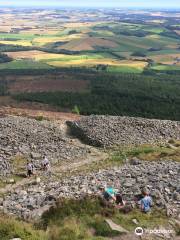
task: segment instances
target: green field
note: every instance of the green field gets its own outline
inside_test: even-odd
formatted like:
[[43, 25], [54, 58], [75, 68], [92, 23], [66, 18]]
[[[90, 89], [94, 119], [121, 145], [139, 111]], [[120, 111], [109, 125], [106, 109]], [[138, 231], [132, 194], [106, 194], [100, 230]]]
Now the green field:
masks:
[[171, 65], [173, 66], [167, 65], [159, 65], [161, 64], [157, 65], [159, 64], [156, 65], [151, 67], [151, 69], [159, 71], [177, 71], [175, 70], [180, 71], [180, 65], [178, 66]]
[[122, 66], [117, 67], [115, 66], [110, 66], [110, 68], [109, 66], [107, 70], [108, 72], [121, 73], [141, 73], [143, 72], [143, 68], [137, 68], [139, 67], [135, 68], [137, 67]]
[[0, 64], [0, 68], [1, 70], [6, 69], [48, 69], [52, 68], [52, 67], [46, 64], [41, 62], [37, 62], [29, 60], [14, 60], [16, 61], [7, 62], [9, 63], [4, 63]]
[[[94, 67], [100, 65], [107, 65], [106, 71], [111, 72], [141, 73], [148, 68], [145, 65], [140, 68], [128, 65], [128, 61], [132, 61], [132, 55], [137, 51], [140, 57], [142, 54], [147, 59], [152, 59], [154, 62], [154, 66], [149, 66], [149, 70], [179, 70], [179, 67], [171, 66], [176, 64], [176, 58], [171, 60], [169, 67], [160, 64], [168, 64], [158, 57], [158, 60], [154, 59], [155, 55], [175, 54], [179, 57], [180, 38], [176, 34], [171, 28], [178, 28], [179, 24], [173, 19], [172, 24], [170, 20], [165, 22], [160, 18], [161, 25], [157, 22], [147, 22], [144, 20], [131, 22], [125, 21], [122, 16], [122, 21], [118, 22], [113, 20], [109, 20], [108, 14], [102, 22], [95, 21], [91, 22], [87, 21], [82, 23], [76, 12], [69, 17], [68, 23], [64, 22], [60, 24], [58, 18], [51, 17], [43, 22], [36, 18], [36, 13], [32, 13], [27, 20], [23, 19], [22, 23], [16, 20], [15, 14], [12, 13], [12, 19], [14, 15], [14, 27], [19, 26], [18, 30], [10, 32], [0, 32], [0, 49], [2, 53], [4, 48], [4, 54], [14, 51], [19, 51], [19, 55], [14, 56], [12, 63], [0, 64], [0, 69], [32, 68], [49, 68], [53, 66], [57, 68], [65, 67], [80, 67], [78, 66], [88, 67], [88, 62], [83, 63], [83, 59], [87, 59], [94, 60]], [[52, 57], [48, 58], [43, 56], [35, 56], [36, 64], [33, 63], [34, 59], [31, 55], [27, 57], [28, 61], [24, 58], [21, 59], [21, 47], [23, 51], [27, 48], [51, 54], [63, 54], [63, 57]], [[127, 66], [122, 66], [121, 57], [127, 58]], [[113, 61], [119, 61], [118, 66], [114, 66]], [[34, 23], [33, 27], [28, 26], [29, 21]], [[102, 15], [95, 11], [94, 16]], [[90, 60], [89, 68], [92, 68], [92, 63]], [[65, 63], [72, 61], [72, 65]], [[5, 18], [6, 23], [7, 27], [9, 23]], [[97, 61], [102, 58], [104, 61]], [[61, 14], [58, 10], [56, 14]], [[143, 18], [146, 19], [145, 13]], [[101, 70], [106, 69], [102, 67]]]

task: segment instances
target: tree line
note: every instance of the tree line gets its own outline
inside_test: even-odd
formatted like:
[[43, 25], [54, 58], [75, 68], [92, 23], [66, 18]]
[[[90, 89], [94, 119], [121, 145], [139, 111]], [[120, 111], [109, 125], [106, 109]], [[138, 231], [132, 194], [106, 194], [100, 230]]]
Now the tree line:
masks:
[[81, 114], [87, 115], [94, 114], [99, 114], [122, 115], [164, 119], [180, 120], [180, 88], [179, 79], [180, 75], [168, 75], [160, 76], [162, 75], [151, 76], [131, 74], [94, 74], [90, 80], [90, 88], [88, 92], [55, 92], [33, 93], [25, 93], [14, 96], [18, 101], [32, 101], [51, 104], [59, 107], [59, 110], [66, 109], [70, 111], [76, 106], [77, 106]]

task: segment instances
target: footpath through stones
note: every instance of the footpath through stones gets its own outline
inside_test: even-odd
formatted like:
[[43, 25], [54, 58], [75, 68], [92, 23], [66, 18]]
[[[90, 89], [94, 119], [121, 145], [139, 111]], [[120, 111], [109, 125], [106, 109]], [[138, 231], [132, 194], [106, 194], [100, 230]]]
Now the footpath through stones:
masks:
[[16, 156], [20, 156], [24, 157], [29, 160], [32, 160], [36, 168], [40, 168], [42, 159], [45, 154], [50, 161], [52, 166], [57, 165], [65, 168], [71, 168], [72, 164], [79, 165], [80, 162], [82, 164], [90, 161], [89, 157], [101, 159], [105, 156], [93, 147], [83, 144], [77, 139], [71, 137], [66, 133], [67, 129], [66, 124], [61, 122], [55, 121], [36, 121], [38, 120], [23, 117], [10, 116], [6, 117], [0, 118], [0, 176], [4, 177], [13, 172], [13, 161]]
[[[38, 170], [43, 154], [47, 154], [51, 162], [52, 169], [51, 170], [52, 174], [47, 175], [37, 170], [37, 175], [41, 180], [37, 182], [32, 179], [24, 179], [18, 183], [11, 187], [6, 187], [0, 200], [0, 209], [6, 213], [12, 214], [26, 220], [37, 219], [50, 207], [55, 204], [57, 199], [62, 198], [73, 198], [78, 199], [88, 195], [99, 195], [98, 185], [113, 185], [120, 190], [124, 198], [128, 204], [134, 205], [134, 195], [139, 194], [142, 187], [147, 186], [150, 190], [156, 206], [166, 209], [168, 215], [178, 216], [180, 213], [180, 166], [179, 162], [171, 161], [163, 161], [149, 162], [137, 161], [117, 167], [86, 173], [80, 173], [66, 177], [61, 174], [79, 167], [90, 164], [94, 161], [100, 161], [107, 157], [103, 150], [85, 144], [76, 138], [72, 136], [68, 133], [74, 131], [75, 125], [75, 136], [80, 136], [77, 131], [81, 134], [83, 128], [83, 138], [86, 134], [90, 140], [89, 143], [96, 145], [108, 146], [125, 142], [137, 144], [146, 142], [167, 141], [172, 138], [180, 139], [180, 122], [152, 120], [137, 118], [94, 116], [86, 117], [81, 120], [74, 122], [68, 122], [68, 128], [65, 123], [61, 124], [56, 121], [41, 121], [20, 117], [13, 117], [11, 116], [0, 119], [0, 155], [2, 162], [0, 169], [0, 174], [2, 178], [13, 172], [13, 157], [17, 155], [24, 155], [33, 161]], [[101, 141], [99, 140], [102, 134]]]
[[140, 189], [145, 186], [149, 188], [156, 205], [167, 210], [169, 215], [179, 215], [180, 205], [180, 183], [179, 179], [180, 171], [180, 164], [172, 161], [164, 162], [165, 161], [148, 164], [143, 162], [136, 165], [132, 165], [128, 164], [121, 167], [118, 167], [106, 170], [100, 170], [97, 172], [64, 178], [60, 180], [54, 179], [48, 179], [35, 185], [27, 184], [14, 190], [6, 196], [2, 204], [4, 211], [18, 216], [27, 220], [32, 218], [36, 218], [40, 217], [42, 213], [41, 210], [47, 209], [55, 203], [58, 198], [74, 198], [78, 199], [87, 195], [97, 195], [99, 191], [98, 189], [98, 185], [112, 184], [119, 188], [125, 200], [130, 204], [134, 205], [134, 197], [136, 194], [140, 194]]

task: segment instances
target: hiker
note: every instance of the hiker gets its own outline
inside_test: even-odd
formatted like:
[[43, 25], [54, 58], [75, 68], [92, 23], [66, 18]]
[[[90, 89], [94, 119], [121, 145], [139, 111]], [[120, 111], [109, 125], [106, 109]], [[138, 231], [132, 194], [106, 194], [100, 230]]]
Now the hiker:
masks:
[[34, 166], [32, 160], [31, 162], [27, 162], [27, 177], [31, 177], [31, 175], [33, 175]]
[[115, 196], [116, 198], [116, 202], [115, 200], [116, 206], [116, 208], [123, 208], [125, 205], [126, 204], [122, 197], [121, 193], [119, 192], [117, 192]]
[[126, 205], [125, 200], [124, 202], [121, 194], [121, 193], [116, 191], [113, 187], [109, 187], [105, 188], [104, 186], [100, 186], [99, 188], [101, 192], [104, 199], [108, 202], [114, 203], [116, 208], [120, 209], [125, 207], [125, 203]]
[[107, 188], [103, 186], [100, 186], [99, 188], [103, 196], [106, 201], [116, 202], [116, 192], [114, 188], [112, 187], [107, 187]]
[[43, 170], [47, 170], [46, 171], [49, 169], [50, 165], [49, 161], [46, 155], [45, 155], [42, 161], [42, 166]]
[[143, 189], [145, 190], [142, 190], [142, 194], [143, 198], [140, 200], [140, 204], [141, 210], [142, 212], [146, 213], [150, 212], [152, 205], [152, 199], [149, 195], [149, 191], [147, 189]]

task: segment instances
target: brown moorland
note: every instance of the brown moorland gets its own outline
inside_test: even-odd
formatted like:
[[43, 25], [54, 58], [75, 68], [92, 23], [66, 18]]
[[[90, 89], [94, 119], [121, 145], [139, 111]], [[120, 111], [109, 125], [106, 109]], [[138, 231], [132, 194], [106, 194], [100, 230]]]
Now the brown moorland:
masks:
[[114, 48], [118, 47], [118, 45], [117, 43], [107, 39], [94, 37], [86, 37], [88, 38], [76, 39], [72, 40], [69, 42], [59, 47], [59, 49], [63, 49], [77, 51], [90, 50], [94, 50], [96, 46], [101, 46], [109, 48]]

